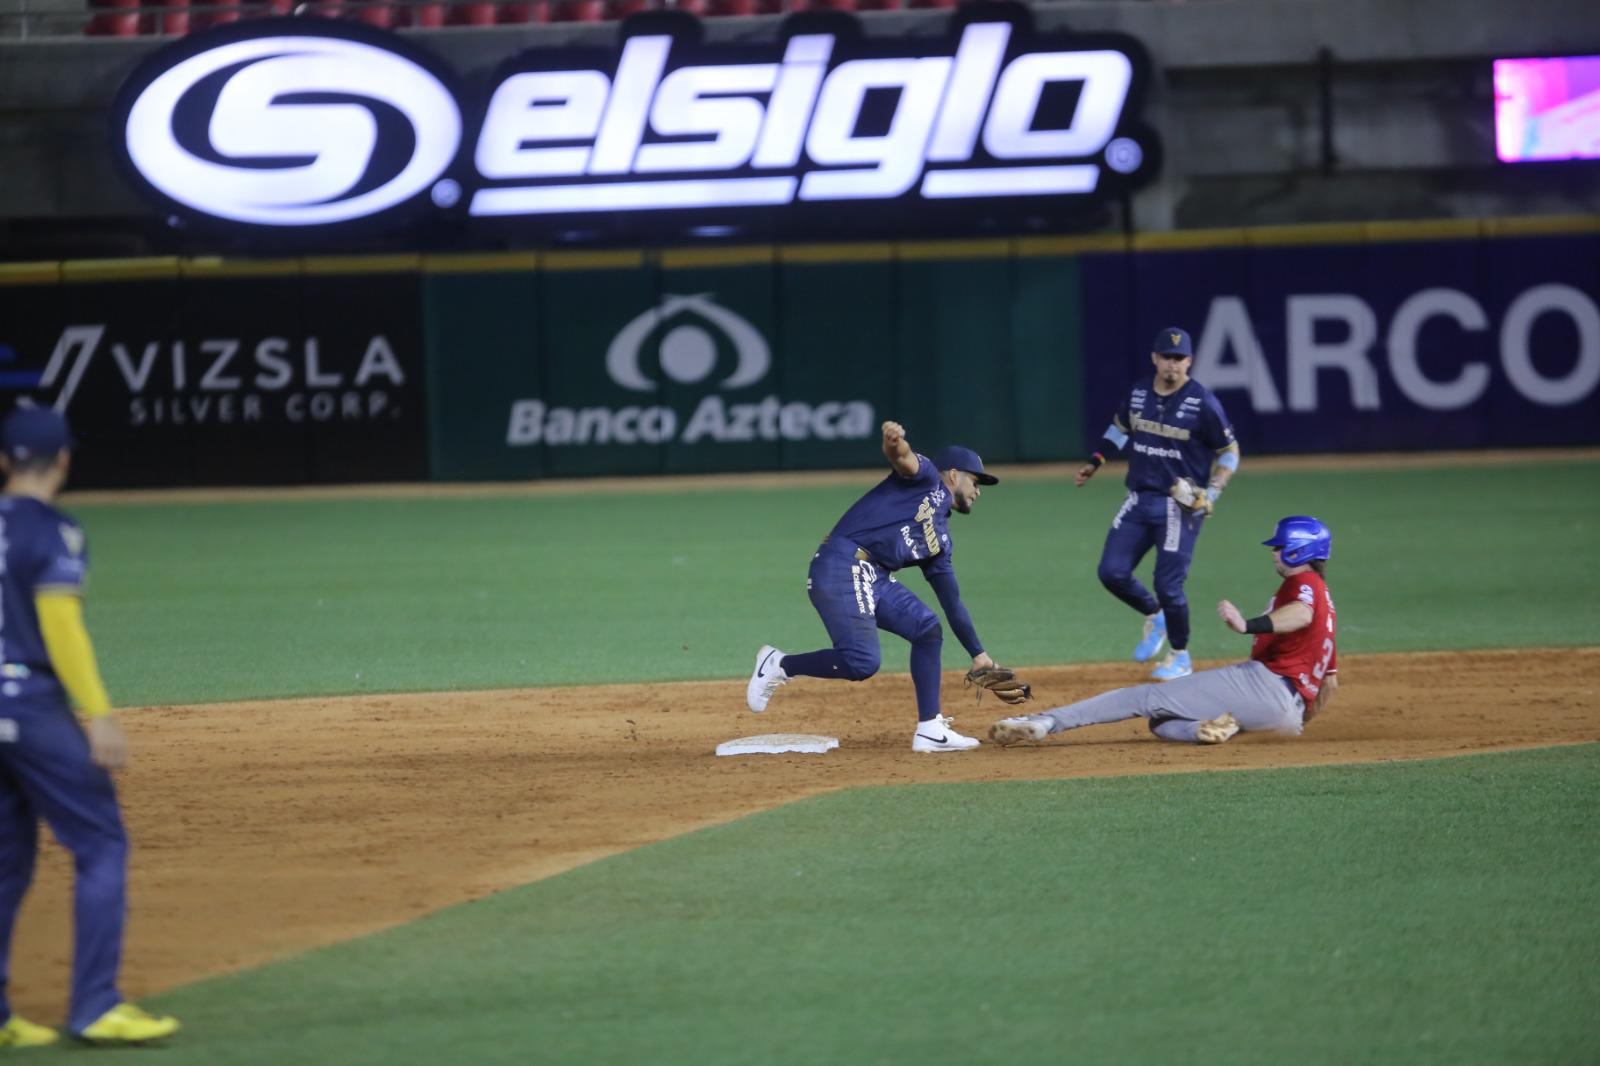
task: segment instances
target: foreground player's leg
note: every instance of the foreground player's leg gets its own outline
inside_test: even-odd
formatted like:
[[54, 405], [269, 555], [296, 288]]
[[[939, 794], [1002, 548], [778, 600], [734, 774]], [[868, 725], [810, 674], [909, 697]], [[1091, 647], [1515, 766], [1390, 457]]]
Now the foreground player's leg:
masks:
[[931, 753], [968, 750], [979, 746], [979, 740], [957, 733], [941, 709], [941, 668], [942, 628], [936, 615], [912, 593], [896, 581], [884, 582], [878, 602], [877, 621], [880, 628], [906, 639], [911, 645], [910, 666], [918, 710], [918, 723], [912, 738], [912, 751]]
[[1170, 653], [1166, 659], [1152, 671], [1151, 676], [1158, 681], [1170, 681], [1193, 673], [1192, 664], [1187, 647], [1190, 635], [1190, 617], [1184, 586], [1191, 565], [1202, 518], [1185, 511], [1169, 498], [1166, 503], [1165, 523], [1162, 535], [1158, 540], [1154, 581], [1156, 595], [1162, 607]]
[[1025, 717], [1002, 719], [991, 728], [990, 737], [1005, 745], [1042, 739], [1045, 735], [1093, 724], [1103, 724], [1141, 716], [1150, 719], [1152, 733], [1165, 740], [1216, 745], [1243, 731], [1273, 731], [1298, 734], [1302, 728], [1303, 702], [1283, 680], [1258, 662], [1245, 662], [1197, 673], [1165, 683], [1152, 683], [1112, 691], [1080, 702]]
[[5, 1028], [0, 1030], [0, 1047], [40, 1046], [51, 1041], [30, 1030], [41, 1028], [12, 1017], [8, 999], [9, 954], [16, 918], [33, 875], [37, 845], [37, 819], [18, 782], [7, 768], [4, 757], [0, 754], [0, 1018], [8, 1019]]
[[808, 575], [808, 595], [833, 642], [833, 647], [807, 653], [786, 655], [769, 644], [759, 649], [747, 690], [747, 703], [752, 711], [763, 712], [777, 689], [797, 675], [858, 682], [874, 675], [882, 661], [875, 620], [875, 588], [883, 583], [874, 567], [845, 554], [823, 550], [814, 557]]

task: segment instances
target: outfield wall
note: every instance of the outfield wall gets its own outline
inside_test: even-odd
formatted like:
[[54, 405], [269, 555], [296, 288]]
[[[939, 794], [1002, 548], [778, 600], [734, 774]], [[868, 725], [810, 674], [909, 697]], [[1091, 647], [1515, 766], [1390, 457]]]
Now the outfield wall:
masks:
[[1181, 232], [1146, 238], [1059, 238], [678, 250], [318, 258], [274, 261], [146, 260], [0, 265], [0, 389], [66, 407], [83, 441], [77, 483], [88, 486], [509, 478], [876, 465], [878, 422], [898, 418], [925, 447], [960, 438], [996, 462], [1074, 459], [1091, 447], [1124, 389], [1148, 364], [1149, 337], [1168, 324], [1190, 329], [1197, 345], [1194, 375], [1218, 392], [1250, 454], [1600, 443], [1600, 218]]

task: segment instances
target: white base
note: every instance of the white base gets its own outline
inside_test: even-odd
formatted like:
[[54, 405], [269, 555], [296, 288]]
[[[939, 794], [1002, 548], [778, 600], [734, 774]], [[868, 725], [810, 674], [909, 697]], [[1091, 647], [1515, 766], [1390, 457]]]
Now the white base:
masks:
[[790, 734], [766, 734], [735, 739], [718, 744], [715, 754], [719, 756], [794, 753], [822, 754], [839, 746], [838, 738], [818, 735]]

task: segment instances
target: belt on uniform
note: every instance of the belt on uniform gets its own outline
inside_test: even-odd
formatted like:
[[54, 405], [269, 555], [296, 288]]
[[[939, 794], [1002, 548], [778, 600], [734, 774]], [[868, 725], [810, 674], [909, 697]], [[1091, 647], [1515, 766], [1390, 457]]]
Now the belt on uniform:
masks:
[[1287, 676], [1279, 675], [1281, 680], [1285, 683], [1293, 697], [1302, 698], [1299, 689], [1293, 680]]

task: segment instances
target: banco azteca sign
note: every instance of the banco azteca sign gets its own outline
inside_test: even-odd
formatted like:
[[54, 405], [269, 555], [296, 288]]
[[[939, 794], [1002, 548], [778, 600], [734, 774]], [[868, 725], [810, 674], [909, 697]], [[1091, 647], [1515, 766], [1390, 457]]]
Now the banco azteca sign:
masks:
[[763, 220], [836, 217], [934, 219], [951, 210], [999, 212], [1080, 205], [1148, 181], [1156, 166], [1156, 138], [1136, 120], [1149, 66], [1138, 43], [1121, 35], [1074, 36], [1034, 33], [1025, 8], [986, 4], [955, 14], [945, 38], [867, 38], [854, 18], [831, 13], [794, 15], [769, 44], [707, 44], [699, 22], [678, 12], [653, 12], [626, 20], [616, 49], [545, 49], [523, 53], [495, 72], [478, 94], [464, 92], [455, 73], [422, 48], [396, 35], [324, 19], [258, 19], [188, 37], [151, 55], [122, 88], [112, 125], [117, 150], [135, 181], [166, 206], [190, 217], [300, 233], [419, 211], [552, 227], [654, 217], [711, 222], [761, 211]]
[[[604, 364], [611, 383], [620, 388], [619, 403], [560, 406], [533, 397], [512, 400], [505, 441], [511, 447], [542, 445], [555, 447], [624, 444], [791, 442], [865, 439], [878, 433], [873, 406], [867, 399], [830, 399], [815, 403], [783, 399], [773, 392], [756, 399], [731, 400], [723, 394], [759, 387], [769, 376], [773, 361], [767, 340], [749, 320], [717, 302], [713, 293], [666, 294], [657, 305], [638, 314], [623, 326], [608, 345]], [[686, 416], [662, 398], [663, 382], [700, 395]]]

